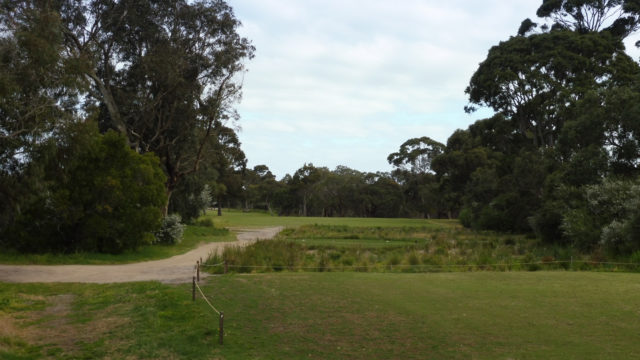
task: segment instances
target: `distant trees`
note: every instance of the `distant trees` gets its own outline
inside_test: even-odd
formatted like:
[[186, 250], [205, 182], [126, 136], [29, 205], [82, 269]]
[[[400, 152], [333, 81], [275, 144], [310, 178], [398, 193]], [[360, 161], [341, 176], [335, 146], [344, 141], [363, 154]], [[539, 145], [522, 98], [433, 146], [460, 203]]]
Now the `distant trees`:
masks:
[[400, 146], [399, 151], [391, 154], [387, 157], [388, 162], [395, 167], [392, 176], [402, 188], [404, 203], [402, 207], [405, 213], [420, 217], [439, 217], [444, 211], [442, 202], [437, 194], [438, 188], [433, 168], [433, 161], [444, 152], [446, 146], [428, 137], [409, 139]]

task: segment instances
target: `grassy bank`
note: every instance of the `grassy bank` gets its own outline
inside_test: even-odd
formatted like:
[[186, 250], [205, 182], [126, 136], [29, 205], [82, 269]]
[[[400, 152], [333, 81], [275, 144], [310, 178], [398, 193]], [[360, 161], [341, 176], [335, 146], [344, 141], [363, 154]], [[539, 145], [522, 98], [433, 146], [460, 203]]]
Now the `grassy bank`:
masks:
[[[208, 259], [209, 265], [225, 261], [230, 271], [241, 272], [308, 271], [413, 272], [468, 271], [485, 270], [500, 271], [525, 270], [529, 271], [562, 269], [579, 270], [640, 271], [640, 259], [630, 258], [608, 257], [601, 252], [583, 253], [569, 247], [544, 245], [534, 238], [521, 235], [471, 231], [451, 222], [445, 226], [435, 226], [429, 223], [420, 226], [376, 227], [336, 225], [303, 225], [283, 230], [275, 240], [262, 241], [245, 248], [226, 248], [223, 252]], [[222, 273], [223, 268], [211, 268], [214, 273]], [[394, 224], [389, 220], [388, 225]]]
[[636, 358], [640, 356], [640, 299], [637, 295], [640, 281], [636, 274], [555, 272], [476, 272], [428, 274], [293, 273], [251, 275], [233, 275], [211, 278], [202, 288], [216, 306], [225, 312], [225, 346], [217, 345], [217, 317], [201, 299], [192, 304], [189, 285], [173, 286], [150, 283], [106, 285], [31, 285], [0, 284], [0, 359], [73, 358], [111, 358], [318, 359], [413, 359], [436, 358], [465, 359], [569, 359]]
[[143, 246], [137, 250], [115, 255], [111, 254], [93, 253], [53, 254], [49, 253], [43, 254], [21, 254], [14, 251], [6, 250], [0, 251], [0, 264], [36, 264], [45, 265], [68, 264], [120, 264], [154, 260], [166, 258], [185, 253], [202, 243], [226, 241], [235, 241], [235, 236], [226, 229], [217, 228], [209, 226], [188, 225], [185, 229], [182, 241], [178, 244], [174, 245], [151, 245]]

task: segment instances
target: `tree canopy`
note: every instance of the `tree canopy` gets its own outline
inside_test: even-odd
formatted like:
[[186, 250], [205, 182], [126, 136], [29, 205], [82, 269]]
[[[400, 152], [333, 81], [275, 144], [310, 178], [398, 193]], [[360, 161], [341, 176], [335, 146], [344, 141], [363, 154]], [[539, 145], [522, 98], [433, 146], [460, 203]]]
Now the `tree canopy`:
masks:
[[[250, 41], [238, 34], [239, 21], [224, 0], [165, 0], [153, 1], [131, 0], [84, 0], [24, 1], [0, 0], [0, 175], [0, 234], [12, 226], [37, 199], [31, 193], [36, 189], [50, 192], [64, 185], [49, 173], [55, 168], [46, 166], [49, 156], [41, 156], [42, 152], [56, 153], [50, 144], [70, 145], [66, 141], [79, 141], [77, 123], [96, 123], [101, 133], [106, 134], [111, 130], [121, 134], [126, 144], [137, 154], [149, 154], [160, 159], [153, 164], [164, 171], [164, 211], [184, 209], [182, 205], [208, 182], [213, 184], [244, 157], [234, 130], [238, 116], [233, 107], [241, 97], [244, 62], [253, 57], [254, 49]], [[98, 247], [99, 251], [120, 251], [105, 246]]]

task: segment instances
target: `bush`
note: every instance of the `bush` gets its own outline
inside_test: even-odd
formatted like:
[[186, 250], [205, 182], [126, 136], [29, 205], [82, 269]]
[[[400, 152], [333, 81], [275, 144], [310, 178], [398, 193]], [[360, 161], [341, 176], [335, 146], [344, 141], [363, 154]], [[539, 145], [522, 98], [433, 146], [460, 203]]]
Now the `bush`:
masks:
[[462, 225], [467, 228], [471, 228], [472, 226], [473, 218], [473, 214], [470, 208], [466, 207], [464, 207], [460, 212], [459, 216], [459, 220]]
[[214, 227], [215, 225], [212, 219], [210, 218], [206, 218], [196, 221], [195, 225], [203, 227]]
[[124, 136], [111, 131], [103, 135], [99, 134], [96, 125], [91, 123], [70, 124], [58, 141], [53, 141], [31, 162], [30, 167], [41, 169], [43, 187], [33, 202], [27, 204], [6, 235], [10, 240], [10, 246], [24, 252], [76, 252], [81, 251], [111, 253], [120, 253], [152, 242], [153, 232], [160, 227], [162, 212], [167, 200], [164, 184], [166, 178], [160, 167], [158, 158], [150, 153], [141, 155], [130, 149]]
[[172, 245], [177, 244], [181, 242], [184, 229], [184, 225], [181, 223], [181, 219], [180, 215], [176, 214], [171, 214], [163, 218], [161, 229], [154, 233], [155, 239], [154, 243], [157, 244]]

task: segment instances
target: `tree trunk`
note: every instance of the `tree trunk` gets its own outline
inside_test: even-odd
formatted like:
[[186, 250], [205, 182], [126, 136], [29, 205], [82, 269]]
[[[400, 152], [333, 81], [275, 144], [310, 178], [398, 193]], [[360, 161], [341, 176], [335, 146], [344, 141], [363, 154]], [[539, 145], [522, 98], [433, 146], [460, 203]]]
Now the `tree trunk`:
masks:
[[222, 198], [218, 197], [217, 202], [217, 214], [218, 216], [222, 216], [222, 204], [221, 199]]
[[[88, 71], [87, 76], [93, 80], [102, 96], [102, 99], [108, 111], [111, 122], [114, 128], [119, 132], [126, 136], [128, 142], [130, 146], [133, 145], [129, 136], [126, 125], [122, 120], [119, 110], [111, 91], [108, 87], [97, 75], [94, 71]], [[137, 151], [139, 149], [133, 149]]]
[[168, 214], [168, 210], [169, 204], [173, 189], [167, 188], [166, 190], [167, 198], [165, 206], [163, 208], [163, 217], [166, 217]]
[[305, 193], [303, 196], [303, 216], [306, 217], [307, 215], [307, 198]]

